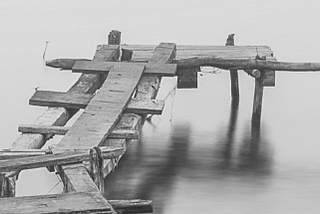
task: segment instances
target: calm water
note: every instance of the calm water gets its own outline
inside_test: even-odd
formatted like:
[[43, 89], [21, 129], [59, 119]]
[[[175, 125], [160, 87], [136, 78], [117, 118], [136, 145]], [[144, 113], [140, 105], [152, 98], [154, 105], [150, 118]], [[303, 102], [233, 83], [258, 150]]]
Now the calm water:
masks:
[[[155, 116], [143, 126], [141, 140], [131, 145], [116, 171], [109, 176], [106, 182], [108, 199], [130, 199], [137, 198], [153, 200], [155, 214], [176, 214], [189, 212], [210, 213], [318, 213], [320, 194], [320, 135], [319, 128], [320, 110], [320, 72], [308, 74], [277, 72], [275, 88], [266, 88], [264, 94], [261, 125], [251, 124], [251, 118], [254, 80], [240, 71], [240, 105], [231, 107], [229, 74], [223, 71], [218, 74], [204, 74], [199, 77], [199, 89], [174, 90], [176, 79], [163, 79], [159, 99], [166, 99], [166, 108], [162, 116]], [[96, 45], [105, 43], [108, 32], [114, 28], [123, 32], [123, 43], [134, 44], [157, 44], [161, 42], [174, 42], [178, 44], [207, 44], [223, 45], [228, 34], [235, 33], [236, 45], [270, 45], [279, 61], [320, 61], [319, 14], [320, 4], [316, 1], [270, 1], [259, 1], [245, 0], [237, 3], [228, 0], [222, 1], [124, 1], [5, 1], [0, 1], [0, 56], [1, 62], [0, 95], [1, 101], [0, 110], [0, 147], [7, 148], [19, 135], [17, 128], [18, 124], [32, 123], [46, 108], [28, 106], [28, 100], [34, 92], [34, 88], [66, 91], [79, 75], [45, 68], [42, 57], [46, 42], [50, 40], [46, 54], [46, 59], [69, 57], [92, 58]], [[41, 169], [25, 171], [19, 176], [17, 191], [18, 196], [61, 192], [61, 184], [56, 176]], [[48, 143], [60, 141], [55, 139]]]

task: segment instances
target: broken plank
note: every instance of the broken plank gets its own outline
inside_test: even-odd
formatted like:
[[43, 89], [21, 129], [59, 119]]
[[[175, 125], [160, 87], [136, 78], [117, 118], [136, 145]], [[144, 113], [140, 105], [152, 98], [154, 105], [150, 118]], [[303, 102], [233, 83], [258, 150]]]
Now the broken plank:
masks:
[[145, 200], [135, 199], [133, 200], [108, 200], [108, 201], [113, 208], [114, 208], [117, 213], [152, 213], [153, 211], [152, 201], [150, 200]]
[[[68, 132], [71, 127], [69, 126], [44, 126], [40, 125], [24, 124], [20, 124], [18, 128], [18, 131], [26, 133], [30, 133], [49, 134], [64, 135]], [[108, 137], [108, 138], [113, 139], [138, 139], [139, 135], [138, 131], [134, 130], [120, 129], [113, 129]]]
[[72, 148], [90, 148], [98, 145], [104, 141], [124, 111], [140, 79], [145, 66], [131, 65], [129, 66], [114, 67], [110, 72], [106, 80], [94, 98], [90, 102], [82, 114], [75, 122], [72, 127], [61, 141], [59, 144], [63, 147]]
[[[57, 153], [58, 150], [54, 149], [55, 154], [50, 154], [38, 156], [26, 157], [19, 158], [6, 160], [0, 160], [0, 172], [6, 172], [16, 170], [21, 170], [37, 168], [49, 166], [77, 163], [84, 161], [91, 159], [90, 158], [88, 150], [84, 151], [83, 150], [77, 151]], [[103, 159], [110, 159], [118, 157], [120, 155], [124, 154], [125, 150], [122, 148], [111, 149], [103, 147], [101, 147], [102, 155]], [[64, 150], [59, 150], [62, 151]]]
[[49, 195], [29, 196], [10, 198], [4, 198], [0, 199], [0, 209], [1, 213], [10, 214], [55, 214], [59, 213], [68, 214], [78, 214], [99, 212], [100, 213], [112, 213], [112, 209], [109, 203], [104, 199], [102, 195], [95, 193], [71, 193], [67, 194], [57, 194]]
[[[105, 62], [85, 61], [76, 61], [72, 69], [73, 72], [80, 73], [91, 73], [106, 74], [114, 67], [120, 66], [124, 64], [126, 65], [128, 64], [132, 64], [134, 63], [127, 62]], [[146, 66], [144, 73], [147, 74], [158, 74], [164, 76], [174, 76], [176, 73], [177, 69], [177, 65], [175, 64], [157, 64], [157, 65], [149, 63], [135, 63], [133, 64], [138, 65]]]
[[[30, 105], [45, 106], [53, 107], [76, 108], [74, 109], [82, 108], [86, 108], [90, 101], [94, 96], [90, 94], [73, 94], [61, 92], [47, 91], [39, 91], [38, 89], [30, 99], [29, 102]], [[158, 100], [141, 100], [132, 98], [126, 107], [125, 112], [131, 113], [144, 114], [161, 114], [163, 110], [164, 106], [164, 101]]]

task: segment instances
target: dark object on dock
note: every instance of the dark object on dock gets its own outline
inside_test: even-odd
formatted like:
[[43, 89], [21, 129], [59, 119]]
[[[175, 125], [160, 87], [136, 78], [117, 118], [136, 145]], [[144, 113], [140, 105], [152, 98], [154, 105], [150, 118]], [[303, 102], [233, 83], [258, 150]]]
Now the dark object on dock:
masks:
[[111, 44], [116, 45], [121, 43], [121, 32], [116, 30], [113, 30], [109, 33], [108, 38], [108, 44], [113, 45]]
[[177, 74], [178, 77], [177, 82], [177, 88], [180, 89], [186, 89], [186, 88], [190, 89], [197, 88], [198, 86], [198, 72], [200, 71], [200, 67], [196, 67], [194, 68], [178, 69]]

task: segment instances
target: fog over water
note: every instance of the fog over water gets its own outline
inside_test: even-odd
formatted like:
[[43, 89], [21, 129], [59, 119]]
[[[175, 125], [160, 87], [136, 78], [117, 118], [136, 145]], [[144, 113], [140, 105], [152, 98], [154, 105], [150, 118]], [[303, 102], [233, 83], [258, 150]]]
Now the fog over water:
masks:
[[[154, 117], [144, 124], [140, 141], [131, 145], [115, 171], [106, 180], [106, 199], [153, 199], [154, 214], [176, 214], [189, 212], [206, 213], [291, 213], [318, 213], [320, 209], [320, 131], [320, 89], [320, 73], [298, 73], [276, 72], [276, 87], [264, 89], [261, 124], [251, 124], [251, 120], [254, 80], [243, 72], [239, 72], [240, 102], [238, 106], [231, 106], [229, 73], [222, 70], [219, 74], [199, 74], [198, 89], [175, 90], [176, 78], [164, 78], [158, 98], [167, 100], [163, 115]], [[0, 94], [0, 148], [8, 148], [19, 135], [17, 128], [19, 124], [30, 124], [47, 109], [46, 108], [29, 106], [28, 101], [37, 86], [42, 90], [66, 91], [80, 75], [45, 67], [42, 58], [47, 40], [46, 59], [64, 58], [92, 58], [97, 45], [105, 43], [108, 32], [115, 29], [122, 32], [122, 44], [158, 44], [162, 42], [173, 42], [179, 45], [224, 45], [228, 34], [235, 33], [235, 45], [266, 45], [271, 47], [278, 61], [299, 62], [320, 62], [320, 26], [320, 1], [245, 0], [241, 1], [190, 1], [144, 0], [128, 1], [42, 1], [38, 0], [20, 1], [2, 0], [0, 4], [0, 59], [1, 63]], [[17, 184], [17, 196], [43, 194], [60, 193], [63, 188], [56, 175], [43, 169], [22, 171]], [[59, 142], [58, 137], [48, 143]]]

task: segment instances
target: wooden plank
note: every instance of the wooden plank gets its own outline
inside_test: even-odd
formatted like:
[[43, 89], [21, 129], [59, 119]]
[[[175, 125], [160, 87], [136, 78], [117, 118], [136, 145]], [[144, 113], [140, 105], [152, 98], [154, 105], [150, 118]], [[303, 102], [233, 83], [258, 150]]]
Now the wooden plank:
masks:
[[18, 151], [4, 150], [0, 151], [0, 160], [7, 159], [15, 158], [28, 157], [33, 156], [44, 155], [46, 154], [46, 150], [35, 149], [33, 150], [24, 150]]
[[[73, 111], [68, 111], [64, 108], [49, 108], [38, 118], [37, 118], [34, 124], [51, 125], [62, 125], [66, 124], [69, 119], [77, 112], [77, 109]], [[22, 133], [13, 143], [10, 148], [13, 150], [30, 149], [34, 148], [35, 149], [41, 148], [47, 140], [51, 138], [51, 135], [33, 134], [27, 133]], [[103, 80], [102, 75], [92, 74], [82, 74], [79, 79], [75, 83], [68, 91], [70, 93], [94, 93], [95, 90], [100, 87]], [[15, 175], [19, 172], [9, 172], [11, 173], [2, 174], [0, 177], [0, 197], [11, 197], [15, 195]], [[112, 46], [111, 51], [110, 50], [109, 55], [104, 57], [103, 60], [113, 61], [117, 60], [117, 55], [119, 55], [119, 46]], [[107, 49], [108, 45], [104, 48]]]
[[[30, 99], [29, 102], [30, 105], [57, 107], [72, 108], [77, 109], [82, 108], [86, 108], [89, 103], [94, 96], [95, 95], [89, 94], [73, 94], [61, 92], [47, 91], [41, 91], [37, 90]], [[146, 114], [161, 114], [163, 110], [164, 106], [164, 101], [158, 100], [139, 100], [132, 98], [129, 102], [126, 108], [125, 107], [125, 112], [129, 113]]]
[[[247, 59], [254, 59], [257, 54], [257, 50], [260, 56], [273, 57], [273, 51], [267, 46], [234, 46], [230, 47], [220, 46], [194, 46], [178, 45], [177, 48], [178, 51], [175, 59], [179, 60], [187, 58], [200, 57], [207, 57], [212, 56], [220, 58]], [[121, 47], [127, 50], [132, 50], [133, 54], [131, 62], [148, 62], [153, 53], [156, 46], [152, 45], [122, 45]], [[72, 69], [72, 68], [76, 61], [90, 61], [86, 59], [58, 59], [54, 60], [46, 61], [46, 65], [52, 67], [66, 69]], [[106, 47], [106, 45], [98, 45], [98, 50]]]
[[[73, 163], [77, 163], [91, 159], [87, 150], [85, 151], [82, 150], [80, 151], [64, 152], [60, 153], [43, 155], [39, 156], [24, 157], [20, 158], [5, 160], [0, 160], [0, 172], [6, 172], [16, 170], [21, 170], [37, 168], [49, 166], [69, 164]], [[106, 159], [110, 159], [115, 158], [125, 153], [124, 148], [110, 149], [102, 147], [102, 157]], [[59, 150], [55, 150], [56, 152]]]
[[[104, 190], [99, 190], [93, 181], [88, 173], [87, 168], [82, 164], [71, 164], [67, 165], [63, 165], [57, 170], [63, 172], [59, 174], [64, 184], [64, 192], [99, 192]], [[94, 57], [92, 61], [116, 61], [119, 54], [119, 46], [109, 46], [107, 45], [102, 48], [97, 49]], [[90, 91], [86, 91], [81, 88], [81, 84], [77, 87], [73, 88], [68, 92], [73, 92], [74, 94], [83, 93], [94, 93], [95, 90]], [[106, 75], [92, 74], [81, 74], [87, 76], [97, 78], [99, 79], [99, 88], [105, 80]], [[109, 49], [114, 51], [108, 51], [108, 47]], [[118, 53], [113, 53], [115, 51]], [[93, 81], [90, 82], [93, 83]]]
[[0, 207], [1, 213], [6, 214], [56, 214], [60, 213], [67, 214], [78, 214], [99, 212], [108, 213], [112, 213], [112, 209], [106, 199], [104, 199], [102, 195], [91, 193], [71, 193], [67, 194], [42, 195], [36, 196], [30, 196], [11, 198], [4, 198], [0, 199]]
[[96, 146], [103, 142], [114, 126], [123, 112], [133, 93], [144, 70], [144, 66], [134, 65], [128, 66], [114, 67], [109, 73], [108, 77], [105, 82], [96, 95], [90, 102], [82, 114], [75, 123], [59, 144], [63, 147], [70, 148], [88, 148]]
[[[115, 66], [120, 66], [123, 64], [133, 64], [129, 62], [106, 62], [84, 61], [76, 61], [73, 67], [72, 66], [72, 71], [78, 73], [89, 73], [106, 74]], [[155, 66], [154, 64], [146, 63], [133, 63], [136, 65], [146, 66], [144, 73], [149, 74], [158, 74], [164, 76], [174, 76], [176, 72], [177, 68], [176, 64], [160, 64]]]
[[150, 200], [144, 200], [136, 199], [134, 200], [108, 200], [108, 201], [113, 208], [114, 208], [117, 213], [151, 213], [153, 212], [152, 201]]
[[[64, 135], [70, 130], [71, 126], [46, 126], [27, 124], [20, 124], [18, 128], [18, 131], [28, 133], [52, 134], [59, 135]], [[107, 138], [114, 139], [138, 139], [139, 137], [139, 132], [135, 130], [121, 129], [116, 129], [116, 128], [112, 130], [111, 131]], [[0, 154], [1, 156], [1, 152], [0, 150]]]
[[[144, 74], [138, 86], [137, 93], [135, 98], [143, 100], [153, 99], [156, 97], [159, 86], [162, 78], [157, 75], [151, 74]], [[175, 57], [176, 53], [176, 45], [172, 43], [161, 43], [155, 50], [154, 54], [149, 61], [149, 63], [154, 64], [162, 64], [171, 63]]]

